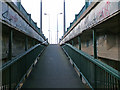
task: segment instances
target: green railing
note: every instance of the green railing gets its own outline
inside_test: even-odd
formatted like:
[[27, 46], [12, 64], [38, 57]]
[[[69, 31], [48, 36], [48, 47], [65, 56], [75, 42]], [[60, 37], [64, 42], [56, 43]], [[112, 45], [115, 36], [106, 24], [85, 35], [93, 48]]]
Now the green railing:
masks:
[[27, 51], [21, 55], [16, 57], [5, 64], [1, 67], [0, 66], [0, 71], [2, 71], [2, 87], [0, 87], [2, 90], [12, 89], [16, 89], [20, 86], [19, 85], [23, 80], [26, 76], [29, 71], [29, 69], [33, 66], [36, 59], [42, 52], [44, 50], [45, 46], [40, 44], [39, 44], [35, 45], [35, 46], [31, 48]]
[[92, 89], [97, 88], [108, 88], [106, 89], [110, 88], [114, 90], [118, 90], [116, 89], [120, 90], [120, 72], [119, 72], [113, 68], [102, 62], [89, 55], [82, 51], [77, 49], [77, 48], [74, 47], [69, 44], [66, 44], [62, 46], [63, 49], [67, 55], [73, 62], [75, 66], [76, 66], [78, 70], [81, 74], [88, 84]]

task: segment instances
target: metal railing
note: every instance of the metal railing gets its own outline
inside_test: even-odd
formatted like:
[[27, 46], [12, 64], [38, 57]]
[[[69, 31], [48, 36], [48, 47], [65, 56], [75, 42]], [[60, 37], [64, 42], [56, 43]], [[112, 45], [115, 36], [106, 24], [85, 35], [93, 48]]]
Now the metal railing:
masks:
[[29, 20], [29, 18], [28, 14], [22, 5], [20, 3], [20, 10], [27, 19]]
[[106, 89], [110, 88], [114, 90], [120, 90], [120, 72], [116, 70], [108, 65], [96, 59], [93, 59], [95, 58], [91, 56], [80, 50], [79, 50], [71, 45], [70, 44], [66, 44], [62, 46], [63, 49], [68, 56], [73, 62], [77, 68], [78, 70], [81, 74], [88, 84], [92, 89], [99, 88], [108, 88]]
[[31, 48], [27, 51], [19, 56], [16, 57], [5, 64], [1, 67], [0, 66], [0, 71], [2, 71], [2, 86], [0, 87], [2, 90], [6, 90], [11, 88], [12, 89], [16, 89], [20, 86], [19, 85], [23, 80], [26, 76], [29, 71], [29, 69], [33, 66], [36, 59], [42, 52], [44, 50], [45, 46], [40, 44], [39, 44], [35, 45], [35, 46]]

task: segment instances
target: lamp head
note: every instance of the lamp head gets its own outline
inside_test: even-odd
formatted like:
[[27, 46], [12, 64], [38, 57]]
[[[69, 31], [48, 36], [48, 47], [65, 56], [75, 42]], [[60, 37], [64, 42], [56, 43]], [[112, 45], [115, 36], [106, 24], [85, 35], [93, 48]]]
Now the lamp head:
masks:
[[44, 15], [47, 15], [47, 13], [44, 13]]

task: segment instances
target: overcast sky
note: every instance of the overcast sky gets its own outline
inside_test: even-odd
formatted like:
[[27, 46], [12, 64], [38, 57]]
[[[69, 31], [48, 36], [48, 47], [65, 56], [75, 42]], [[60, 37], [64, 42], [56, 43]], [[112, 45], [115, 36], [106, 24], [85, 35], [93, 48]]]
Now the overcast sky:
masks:
[[[65, 0], [42, 0], [43, 4], [43, 21], [42, 26], [43, 28], [42, 29], [44, 34], [48, 39], [49, 37], [49, 31], [48, 33], [49, 25], [49, 17], [45, 15], [44, 14], [44, 13], [48, 13], [50, 16], [50, 31], [51, 31], [50, 35], [51, 39], [50, 37], [50, 42], [55, 44], [57, 40], [57, 14], [59, 13], [63, 13], [63, 1]], [[74, 20], [75, 16], [75, 14], [78, 14], [81, 9], [84, 5], [85, 4], [85, 0], [66, 0], [66, 30], [68, 26], [69, 28], [70, 22], [72, 22]], [[29, 14], [31, 14], [32, 19], [36, 22], [37, 22], [37, 26], [40, 27], [40, 0], [21, 0], [21, 2], [24, 7]], [[58, 15], [58, 25], [59, 33], [59, 37], [60, 39], [63, 34], [63, 15]]]

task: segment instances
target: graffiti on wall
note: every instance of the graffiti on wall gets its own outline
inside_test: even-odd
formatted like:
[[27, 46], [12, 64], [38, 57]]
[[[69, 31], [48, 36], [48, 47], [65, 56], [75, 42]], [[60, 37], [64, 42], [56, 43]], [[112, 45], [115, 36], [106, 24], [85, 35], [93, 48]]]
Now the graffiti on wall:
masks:
[[88, 29], [89, 28], [90, 28], [95, 25], [99, 23], [99, 22], [103, 20], [117, 11], [120, 10], [119, 5], [120, 0], [119, 1], [118, 3], [118, 0], [114, 0], [114, 2], [112, 2], [109, 0], [105, 0], [101, 1], [93, 10], [92, 9], [88, 15], [86, 15], [86, 17], [82, 19], [78, 25], [76, 25], [76, 27], [65, 37], [66, 39], [63, 39], [61, 43], [65, 43], [67, 39], [67, 42], [68, 41], [78, 35], [83, 31]]
[[102, 8], [97, 14], [96, 17], [97, 15], [98, 19], [104, 18], [110, 15], [109, 8], [111, 2], [108, 0]]
[[38, 40], [43, 42], [45, 40], [30, 26], [21, 16], [17, 15], [19, 14], [17, 13], [9, 6], [4, 2], [2, 2], [2, 20], [3, 20], [15, 27], [19, 29], [17, 30], [19, 30], [27, 34], [36, 39], [38, 39]]

